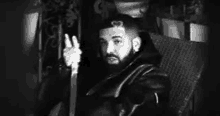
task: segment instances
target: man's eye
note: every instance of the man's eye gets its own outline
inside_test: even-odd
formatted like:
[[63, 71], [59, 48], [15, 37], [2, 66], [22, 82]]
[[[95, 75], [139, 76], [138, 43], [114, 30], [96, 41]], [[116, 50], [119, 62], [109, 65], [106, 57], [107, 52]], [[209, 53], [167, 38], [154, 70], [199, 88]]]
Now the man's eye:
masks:
[[116, 44], [120, 44], [122, 42], [119, 40], [114, 40], [115, 45]]
[[99, 42], [102, 44], [106, 44], [106, 41], [102, 40]]

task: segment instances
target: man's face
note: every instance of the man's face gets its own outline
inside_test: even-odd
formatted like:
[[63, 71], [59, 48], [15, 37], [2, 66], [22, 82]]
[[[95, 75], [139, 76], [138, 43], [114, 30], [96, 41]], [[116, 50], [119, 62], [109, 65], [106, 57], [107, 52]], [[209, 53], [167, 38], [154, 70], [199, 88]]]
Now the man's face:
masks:
[[101, 45], [101, 49], [102, 55], [105, 61], [110, 65], [118, 65], [122, 63], [131, 53], [132, 47], [132, 42], [128, 35], [125, 31], [123, 27], [113, 27], [109, 28], [103, 29], [100, 31], [100, 36], [99, 36], [101, 40], [100, 39]]

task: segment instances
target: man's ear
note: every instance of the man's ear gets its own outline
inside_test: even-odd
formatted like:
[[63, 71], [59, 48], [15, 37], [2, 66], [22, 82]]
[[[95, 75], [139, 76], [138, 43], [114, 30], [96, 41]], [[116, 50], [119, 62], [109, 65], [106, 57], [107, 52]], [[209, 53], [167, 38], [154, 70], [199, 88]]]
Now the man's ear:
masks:
[[138, 52], [141, 46], [141, 38], [139, 37], [137, 37], [132, 40], [133, 48], [135, 52]]

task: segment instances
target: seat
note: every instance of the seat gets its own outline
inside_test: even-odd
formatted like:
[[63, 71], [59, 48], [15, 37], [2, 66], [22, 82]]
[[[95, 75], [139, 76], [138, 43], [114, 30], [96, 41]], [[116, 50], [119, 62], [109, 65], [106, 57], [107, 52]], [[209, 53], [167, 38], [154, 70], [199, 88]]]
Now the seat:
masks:
[[207, 46], [206, 43], [183, 40], [167, 37], [154, 34], [150, 34], [153, 42], [158, 50], [163, 56], [163, 58], [160, 66], [163, 70], [169, 74], [172, 86], [172, 89], [170, 93], [170, 106], [179, 116], [184, 115], [186, 111], [190, 101], [197, 86], [201, 78], [202, 73], [205, 67], [205, 63], [206, 59], [205, 58]]

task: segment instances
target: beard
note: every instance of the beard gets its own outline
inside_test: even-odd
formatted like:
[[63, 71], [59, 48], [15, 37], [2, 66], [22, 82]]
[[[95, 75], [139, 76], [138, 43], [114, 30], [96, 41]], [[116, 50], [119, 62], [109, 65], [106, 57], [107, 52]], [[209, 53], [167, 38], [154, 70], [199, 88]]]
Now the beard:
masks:
[[[130, 50], [129, 54], [124, 58], [121, 60], [120, 59], [117, 55], [111, 54], [106, 54], [108, 55], [104, 56], [105, 62], [105, 64], [109, 73], [113, 73], [118, 72], [120, 71], [130, 63], [134, 55], [134, 54], [133, 50]], [[110, 60], [116, 60], [119, 62], [115, 63], [111, 63], [107, 62]]]

